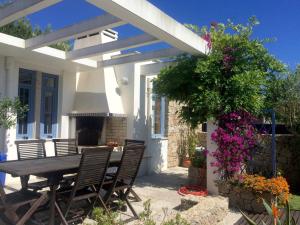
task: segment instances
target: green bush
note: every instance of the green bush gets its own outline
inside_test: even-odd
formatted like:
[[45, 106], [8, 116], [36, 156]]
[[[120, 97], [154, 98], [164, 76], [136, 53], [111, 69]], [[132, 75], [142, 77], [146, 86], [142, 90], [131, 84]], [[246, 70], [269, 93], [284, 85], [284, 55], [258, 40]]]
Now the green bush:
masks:
[[236, 25], [229, 21], [228, 24], [213, 24], [210, 29], [204, 28], [200, 29], [195, 26], [189, 26], [194, 30], [198, 31], [209, 42], [212, 47], [210, 52], [207, 56], [199, 55], [183, 55], [177, 58], [176, 62], [161, 71], [156, 80], [155, 92], [166, 97], [172, 101], [176, 101], [182, 105], [179, 114], [184, 121], [195, 127], [199, 124], [205, 122], [210, 119], [215, 119], [221, 114], [241, 110], [247, 111], [255, 115], [260, 113], [265, 107], [266, 94], [269, 90], [269, 86], [270, 80], [286, 71], [284, 65], [267, 51], [263, 44], [269, 40], [262, 40], [252, 37], [254, 27], [260, 23], [252, 16], [246, 26], [239, 24]]
[[[177, 213], [176, 217], [174, 219], [166, 220], [162, 220], [164, 221], [158, 224], [154, 219], [153, 219], [150, 200], [148, 200], [143, 204], [144, 208], [144, 211], [140, 214], [140, 218], [136, 221], [135, 225], [191, 225]], [[125, 224], [121, 221], [120, 216], [117, 212], [111, 212], [107, 214], [102, 208], [95, 208], [92, 215], [92, 219], [94, 219], [97, 223], [97, 225], [122, 225]], [[166, 218], [167, 214], [167, 210], [163, 209], [164, 215]]]

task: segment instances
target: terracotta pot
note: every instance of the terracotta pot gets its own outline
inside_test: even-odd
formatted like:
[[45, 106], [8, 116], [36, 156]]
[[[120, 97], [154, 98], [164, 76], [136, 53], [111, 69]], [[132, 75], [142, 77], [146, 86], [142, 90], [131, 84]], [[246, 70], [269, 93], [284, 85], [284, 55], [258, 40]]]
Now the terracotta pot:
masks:
[[182, 165], [184, 166], [182, 167], [189, 168], [191, 165], [191, 160], [189, 159], [184, 159]]

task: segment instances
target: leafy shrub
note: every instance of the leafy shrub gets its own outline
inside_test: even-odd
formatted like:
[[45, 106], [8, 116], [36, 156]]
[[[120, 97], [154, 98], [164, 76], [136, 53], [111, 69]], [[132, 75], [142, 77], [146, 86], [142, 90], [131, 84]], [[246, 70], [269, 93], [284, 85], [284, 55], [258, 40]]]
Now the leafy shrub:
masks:
[[93, 211], [92, 217], [97, 223], [97, 225], [121, 225], [123, 224], [121, 220], [119, 218], [119, 214], [115, 212], [112, 212], [112, 211], [108, 214], [102, 209], [104, 208], [95, 208]]
[[179, 112], [182, 119], [194, 127], [210, 119], [216, 119], [220, 114], [227, 113], [239, 110], [245, 110], [255, 115], [265, 108], [265, 97], [268, 90], [269, 81], [285, 71], [285, 66], [267, 51], [263, 44], [267, 41], [253, 38], [252, 35], [254, 27], [260, 23], [252, 16], [246, 26], [239, 24], [236, 25], [229, 21], [228, 24], [212, 24], [210, 29], [205, 28], [200, 29], [195, 26], [191, 26], [193, 30], [198, 31], [200, 35], [207, 40], [211, 49], [208, 55], [185, 55], [178, 57], [176, 61], [168, 67], [163, 69], [156, 80], [155, 92], [166, 97], [170, 100], [177, 101], [182, 106]]
[[0, 101], [0, 127], [2, 127], [6, 129], [8, 129], [16, 124], [16, 115], [20, 116], [19, 117], [19, 118], [23, 118], [28, 110], [28, 106], [26, 106], [22, 105], [22, 104], [18, 98], [14, 99], [5, 98], [1, 100]]
[[[97, 223], [99, 225], [122, 225], [124, 224], [121, 220], [118, 213], [116, 212], [109, 212], [108, 214], [101, 208], [95, 208], [93, 212], [92, 217]], [[148, 200], [142, 205], [144, 206], [144, 210], [140, 215], [140, 217], [135, 224], [136, 225], [158, 225], [156, 221], [153, 219], [150, 200]], [[189, 223], [178, 214], [177, 214], [175, 218], [174, 219], [166, 220], [164, 219], [159, 225], [190, 225]], [[167, 210], [163, 209], [164, 215], [166, 219], [167, 214]]]

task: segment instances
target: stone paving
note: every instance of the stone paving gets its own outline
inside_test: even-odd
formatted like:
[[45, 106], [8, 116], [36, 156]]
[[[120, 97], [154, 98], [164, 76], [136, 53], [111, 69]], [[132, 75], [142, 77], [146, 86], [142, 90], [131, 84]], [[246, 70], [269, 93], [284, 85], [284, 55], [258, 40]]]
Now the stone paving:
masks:
[[[193, 213], [193, 220], [198, 221], [197, 216], [207, 217], [199, 219], [199, 221], [208, 221], [208, 225], [234, 225], [237, 220], [241, 217], [240, 213], [228, 210], [227, 204], [227, 199], [221, 198], [217, 196], [210, 196], [207, 198], [200, 199], [198, 206], [193, 207], [190, 211], [182, 212], [178, 211], [182, 198], [177, 192], [179, 187], [187, 183], [187, 168], [175, 167], [177, 168], [172, 168], [159, 174], [155, 174], [148, 176], [139, 177], [136, 182], [134, 189], [137, 194], [142, 198], [142, 202], [134, 202], [132, 203], [138, 214], [143, 211], [143, 202], [149, 199], [151, 200], [151, 207], [153, 214], [154, 221], [161, 222], [163, 219], [166, 210], [170, 218], [178, 213], [179, 213], [185, 217], [189, 217], [189, 213]], [[135, 224], [131, 213], [128, 209], [126, 213], [122, 213], [122, 219], [130, 225]], [[19, 179], [16, 179], [7, 186], [7, 190], [10, 191], [20, 188]], [[212, 220], [206, 219], [210, 216], [209, 212], [216, 218], [216, 212], [220, 218], [215, 219], [212, 224]], [[207, 223], [200, 223], [203, 225]], [[200, 224], [198, 223], [193, 223], [194, 224]]]

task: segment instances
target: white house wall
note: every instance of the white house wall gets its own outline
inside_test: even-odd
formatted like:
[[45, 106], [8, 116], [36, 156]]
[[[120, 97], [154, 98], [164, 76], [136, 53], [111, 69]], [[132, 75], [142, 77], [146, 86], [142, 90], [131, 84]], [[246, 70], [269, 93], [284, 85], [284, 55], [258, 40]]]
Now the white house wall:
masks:
[[147, 147], [141, 170], [141, 173], [145, 174], [155, 172], [160, 172], [167, 168], [168, 140], [159, 138], [154, 139], [151, 135], [151, 120], [149, 107], [151, 107], [151, 100], [148, 95], [146, 81], [146, 76], [142, 76], [141, 71], [141, 66], [150, 63], [148, 63], [130, 64], [119, 65], [114, 67], [120, 84], [120, 89], [122, 101], [124, 102], [124, 110], [127, 115], [127, 137], [135, 139], [146, 140]]
[[[36, 71], [59, 75], [59, 90], [58, 113], [58, 128], [57, 133], [58, 137], [69, 137], [70, 133], [69, 128], [69, 119], [65, 115], [72, 110], [76, 87], [76, 74], [72, 72], [57, 71], [55, 68], [51, 69], [46, 66], [39, 64], [34, 64], [31, 60], [27, 61], [22, 58], [18, 59], [12, 57], [8, 57], [0, 56], [0, 87], [1, 92], [6, 89], [6, 94], [2, 93], [2, 95], [8, 97], [13, 98], [18, 96], [18, 91], [19, 69], [20, 68], [28, 69]], [[16, 148], [14, 143], [16, 139], [16, 129], [17, 128], [13, 127], [5, 132], [7, 137], [3, 138], [3, 131], [0, 140], [0, 149], [6, 151], [7, 153], [8, 160], [13, 160], [17, 159], [17, 155]], [[48, 156], [54, 155], [54, 146], [50, 140], [46, 142], [46, 150]], [[5, 83], [5, 78], [6, 79], [6, 86]]]

